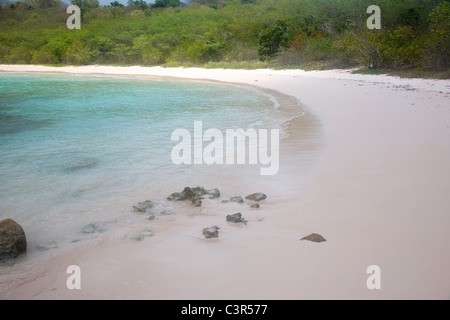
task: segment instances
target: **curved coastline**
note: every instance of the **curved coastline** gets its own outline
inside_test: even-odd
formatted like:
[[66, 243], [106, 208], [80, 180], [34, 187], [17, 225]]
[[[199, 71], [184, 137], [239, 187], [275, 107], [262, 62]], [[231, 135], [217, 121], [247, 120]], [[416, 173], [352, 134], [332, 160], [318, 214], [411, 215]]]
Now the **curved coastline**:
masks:
[[[33, 71], [32, 74], [46, 74], [92, 76], [132, 79], [156, 79], [180, 81], [215, 83], [244, 88], [264, 95], [273, 102], [273, 107], [284, 114], [283, 116], [272, 123], [262, 125], [266, 127], [278, 127], [282, 130], [281, 139], [280, 161], [282, 162], [282, 174], [285, 170], [291, 172], [299, 166], [286, 167], [292, 165], [291, 161], [286, 161], [298, 156], [296, 152], [297, 148], [297, 143], [304, 134], [312, 135], [303, 128], [303, 123], [312, 123], [313, 117], [303, 109], [297, 98], [266, 88], [262, 88], [252, 84], [236, 83], [217, 80], [183, 78], [166, 76], [140, 75], [136, 77], [126, 74], [54, 72], [55, 71]], [[119, 239], [124, 237], [119, 235], [124, 232], [118, 231], [121, 227], [117, 226], [112, 230], [97, 237], [92, 237], [58, 249], [39, 253], [34, 253], [22, 256], [15, 260], [15, 264], [9, 267], [9, 272], [5, 269], [0, 273], [0, 277], [4, 277], [4, 289], [8, 289], [9, 293], [2, 292], [1, 296], [5, 298], [27, 298], [35, 290], [29, 290], [24, 296], [18, 293], [21, 287], [30, 287], [40, 286], [28, 280], [43, 272], [40, 266], [54, 264], [59, 264], [70, 256], [77, 255], [80, 251], [91, 250], [99, 244], [103, 247], [116, 246]], [[281, 186], [294, 188], [295, 184], [288, 184], [287, 175], [278, 175], [269, 179], [265, 179], [254, 173], [248, 174], [249, 166], [228, 166], [220, 169], [218, 174], [210, 175], [216, 169], [212, 167], [205, 169], [205, 177], [210, 176], [209, 186], [222, 187], [221, 183], [226, 181], [227, 186], [224, 190], [231, 189], [245, 196], [243, 192], [264, 191], [270, 195], [272, 204], [289, 199], [281, 190]], [[216, 215], [226, 213], [224, 208], [214, 208], [212, 204], [208, 204], [206, 210], [214, 210]], [[131, 226], [125, 222], [118, 222], [124, 230], [137, 230], [136, 221], [134, 221], [135, 226]], [[195, 214], [188, 208], [178, 208], [180, 214], [189, 216]], [[170, 225], [164, 225], [165, 232], [170, 235], [172, 231]], [[17, 73], [29, 73], [26, 71], [12, 72]], [[134, 243], [129, 248], [132, 252]], [[296, 122], [295, 127], [289, 124]], [[194, 185], [200, 184], [193, 180]], [[17, 282], [18, 277], [23, 279]], [[204, 177], [199, 181], [207, 179]], [[192, 231], [191, 236], [196, 233]]]

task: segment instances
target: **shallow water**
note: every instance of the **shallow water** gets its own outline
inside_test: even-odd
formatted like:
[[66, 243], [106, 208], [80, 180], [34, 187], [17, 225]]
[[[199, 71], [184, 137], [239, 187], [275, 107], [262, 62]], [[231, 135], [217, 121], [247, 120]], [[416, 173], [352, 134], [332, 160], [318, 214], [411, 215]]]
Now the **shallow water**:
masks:
[[165, 206], [165, 197], [187, 185], [203, 185], [208, 188], [233, 188], [233, 183], [221, 186], [227, 166], [175, 166], [170, 159], [171, 151], [175, 143], [170, 140], [174, 129], [183, 128], [193, 132], [194, 121], [203, 121], [203, 130], [214, 128], [221, 130], [240, 128], [280, 128], [294, 114], [279, 107], [277, 100], [265, 92], [247, 87], [196, 81], [184, 81], [42, 74], [0, 74], [0, 220], [9, 217], [20, 223], [26, 231], [29, 244], [28, 256], [41, 254], [36, 246], [52, 241], [57, 241], [59, 249], [74, 245], [72, 241], [84, 239], [79, 230], [86, 224], [95, 223], [105, 230], [112, 230], [117, 220], [134, 220], [136, 216], [131, 209], [131, 205], [150, 198], [161, 200], [161, 209]]

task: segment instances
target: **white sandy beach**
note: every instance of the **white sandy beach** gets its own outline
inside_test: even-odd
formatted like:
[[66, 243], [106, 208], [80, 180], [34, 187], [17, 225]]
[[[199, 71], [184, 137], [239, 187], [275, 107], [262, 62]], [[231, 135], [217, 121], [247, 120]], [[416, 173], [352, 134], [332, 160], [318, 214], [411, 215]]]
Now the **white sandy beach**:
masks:
[[[11, 267], [11, 275], [4, 276], [0, 290], [0, 297], [4, 299], [314, 299], [450, 299], [450, 293], [450, 151], [450, 80], [403, 79], [387, 76], [353, 75], [349, 71], [253, 70], [228, 70], [185, 68], [84, 66], [80, 67], [51, 67], [24, 65], [0, 65], [0, 72], [58, 72], [72, 74], [92, 74], [169, 77], [210, 80], [259, 86], [296, 97], [317, 120], [317, 149], [309, 166], [302, 167], [302, 153], [294, 153], [287, 161], [299, 163], [299, 170], [281, 173], [276, 182], [286, 178], [298, 182], [298, 188], [290, 190], [285, 200], [272, 203], [267, 199], [267, 205], [259, 213], [265, 221], [244, 227], [226, 227], [217, 241], [207, 241], [189, 236], [199, 227], [199, 222], [187, 214], [158, 227], [156, 236], [138, 243], [118, 240], [105, 240], [42, 259], [32, 265], [20, 261]], [[79, 265], [82, 271], [82, 290], [66, 289], [66, 267], [73, 264]], [[377, 264], [381, 269], [381, 290], [368, 290], [366, 268]], [[298, 240], [313, 232], [322, 234], [328, 241], [320, 244]], [[288, 146], [301, 148], [302, 142], [293, 138]], [[205, 228], [213, 218], [207, 217]]]

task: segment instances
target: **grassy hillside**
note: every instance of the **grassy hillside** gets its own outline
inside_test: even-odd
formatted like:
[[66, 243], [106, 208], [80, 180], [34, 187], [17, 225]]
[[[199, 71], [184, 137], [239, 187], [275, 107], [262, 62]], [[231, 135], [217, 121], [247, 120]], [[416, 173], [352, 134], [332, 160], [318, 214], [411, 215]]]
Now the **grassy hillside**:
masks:
[[[96, 0], [75, 0], [82, 10], [81, 30], [69, 30], [66, 26], [67, 15], [65, 5], [55, 0], [27, 0], [23, 2], [4, 2], [0, 12], [0, 63], [71, 64], [110, 64], [173, 65], [217, 67], [284, 67], [327, 68], [363, 66], [372, 69], [435, 71], [448, 74], [450, 63], [450, 1], [432, 0], [197, 0], [188, 5], [179, 6], [179, 1], [160, 0], [158, 7], [150, 7], [143, 1], [129, 1], [129, 6], [122, 6], [117, 2], [101, 8]], [[369, 30], [366, 25], [368, 5], [377, 4], [381, 9], [382, 30]]]

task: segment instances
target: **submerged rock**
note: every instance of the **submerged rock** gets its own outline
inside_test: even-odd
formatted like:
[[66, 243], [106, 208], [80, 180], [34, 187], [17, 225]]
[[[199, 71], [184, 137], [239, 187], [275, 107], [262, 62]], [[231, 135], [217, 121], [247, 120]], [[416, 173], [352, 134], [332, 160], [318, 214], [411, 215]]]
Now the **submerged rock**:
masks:
[[152, 237], [154, 234], [152, 230], [146, 229], [145, 229], [129, 237], [130, 240], [141, 242], [144, 238], [148, 237]]
[[41, 251], [46, 251], [51, 249], [55, 249], [58, 248], [57, 243], [54, 241], [49, 241], [48, 243], [42, 244], [37, 246], [37, 248]]
[[172, 211], [168, 210], [162, 210], [159, 214], [163, 216], [175, 215], [176, 214]]
[[146, 209], [144, 209], [138, 206], [133, 206], [133, 208], [134, 212], [139, 213], [145, 213], [146, 211]]
[[90, 224], [85, 226], [81, 229], [81, 233], [89, 234], [94, 233], [98, 231], [98, 227], [94, 224]]
[[167, 196], [167, 200], [172, 201], [181, 201], [181, 193], [177, 192], [174, 192], [176, 193], [172, 193], [168, 198]]
[[322, 236], [319, 234], [313, 233], [307, 236], [302, 238], [301, 240], [307, 240], [313, 242], [319, 243], [324, 242], [327, 240]]
[[148, 221], [149, 219], [150, 221], [155, 219], [155, 215], [151, 215], [148, 217]]
[[249, 207], [256, 209], [260, 208], [260, 205], [257, 203], [252, 205]]
[[241, 213], [237, 213], [232, 215], [227, 215], [226, 220], [227, 222], [236, 223], [242, 223], [247, 224], [247, 221], [244, 219], [243, 218]]
[[145, 209], [145, 210], [153, 207], [154, 205], [153, 201], [147, 200], [143, 202], [138, 202], [138, 206], [143, 209]]
[[138, 205], [136, 206], [133, 205], [133, 208], [134, 212], [139, 213], [144, 213], [149, 209], [153, 208], [154, 204], [152, 201], [148, 200], [147, 200], [143, 202], [138, 202]]
[[242, 197], [240, 196], [233, 196], [235, 197], [231, 197], [229, 200], [229, 202], [242, 203], [244, 203], [244, 201]]
[[209, 195], [211, 199], [218, 198], [220, 197], [220, 192], [216, 187], [215, 189], [207, 190], [204, 191], [204, 194]]
[[263, 193], [256, 193], [249, 195], [245, 197], [246, 199], [259, 202], [260, 201], [265, 200], [267, 197], [267, 195]]
[[78, 169], [91, 167], [97, 163], [96, 160], [89, 158], [81, 158], [83, 159], [79, 159], [69, 164], [65, 167], [65, 169], [70, 170], [74, 170]]
[[222, 200], [221, 203], [229, 203], [229, 200]]
[[204, 228], [203, 230], [203, 234], [207, 239], [214, 238], [218, 238], [219, 234], [219, 230], [220, 228], [216, 226], [215, 226], [208, 228]]
[[7, 219], [0, 221], [0, 260], [5, 261], [15, 258], [21, 253], [25, 252], [27, 248], [27, 242], [25, 233], [22, 227], [12, 219]]

